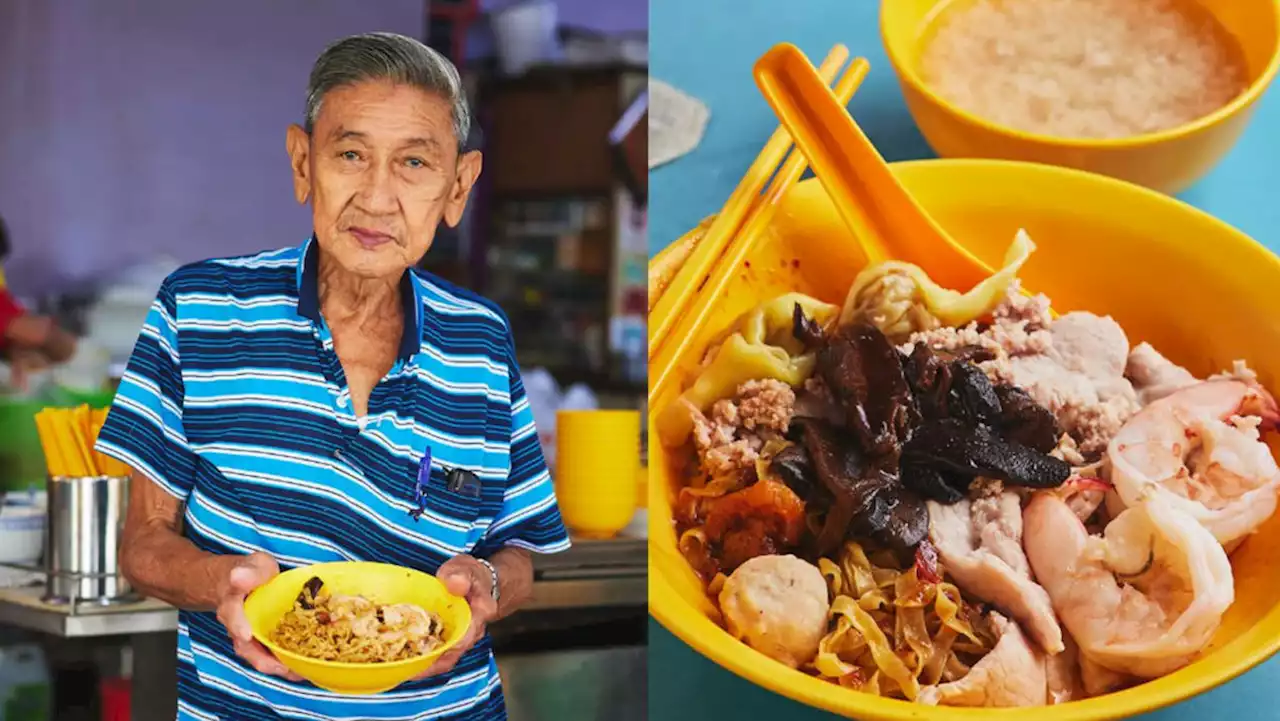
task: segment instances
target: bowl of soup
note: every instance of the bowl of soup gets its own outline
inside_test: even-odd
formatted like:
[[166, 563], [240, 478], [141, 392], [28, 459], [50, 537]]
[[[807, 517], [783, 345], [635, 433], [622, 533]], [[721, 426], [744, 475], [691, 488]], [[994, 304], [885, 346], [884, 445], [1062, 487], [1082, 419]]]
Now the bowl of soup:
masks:
[[1280, 6], [1268, 0], [903, 0], [881, 3], [881, 32], [887, 55], [896, 72], [909, 109], [928, 142], [940, 156], [1009, 159], [1053, 164], [1106, 174], [1169, 193], [1181, 192], [1213, 168], [1234, 145], [1280, 66]]

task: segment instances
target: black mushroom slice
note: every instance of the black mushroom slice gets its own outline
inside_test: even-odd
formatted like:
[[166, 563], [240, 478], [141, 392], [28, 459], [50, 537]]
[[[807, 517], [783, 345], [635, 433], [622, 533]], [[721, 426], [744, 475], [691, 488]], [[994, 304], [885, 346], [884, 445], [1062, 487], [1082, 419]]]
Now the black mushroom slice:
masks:
[[807, 452], [803, 446], [795, 445], [790, 445], [774, 455], [770, 463], [770, 470], [777, 476], [801, 499], [812, 499], [820, 487], [820, 483], [817, 479]]
[[904, 449], [903, 463], [926, 465], [943, 472], [949, 472], [969, 477], [979, 476], [1002, 480], [1007, 484], [1035, 488], [1050, 488], [1060, 486], [1070, 476], [1071, 468], [1065, 461], [1021, 445], [1004, 440], [988, 427], [980, 425], [970, 425], [956, 419], [943, 419], [922, 423]]
[[900, 472], [902, 485], [926, 498], [948, 505], [953, 504], [965, 498], [970, 479], [953, 473], [945, 473], [928, 464], [917, 462], [904, 457]]
[[323, 585], [323, 581], [318, 576], [313, 576], [304, 584], [296, 599], [296, 603], [304, 610], [312, 610], [314, 607], [314, 602]]
[[820, 325], [814, 320], [807, 317], [804, 313], [803, 307], [799, 303], [795, 303], [793, 311], [793, 336], [808, 348], [817, 348], [825, 342], [825, 335]]
[[1044, 453], [1051, 451], [1056, 447], [1063, 433], [1052, 412], [1039, 404], [1025, 391], [1013, 385], [997, 385], [995, 391], [1001, 405], [999, 424], [1001, 435], [1008, 440]]
[[859, 441], [864, 451], [875, 457], [896, 457], [920, 418], [914, 397], [904, 375], [898, 351], [881, 331], [867, 324], [856, 324], [839, 329], [817, 352], [816, 369], [834, 396], [845, 405], [847, 426]]
[[845, 419], [845, 413], [843, 408], [830, 394], [825, 392], [825, 387], [819, 386], [822, 390], [814, 387], [807, 382], [803, 388], [797, 389], [793, 417], [811, 417], [824, 420], [835, 426], [843, 426]]
[[898, 351], [880, 330], [868, 324], [858, 323], [842, 327], [831, 333], [824, 332], [815, 322], [805, 316], [801, 307], [797, 303], [793, 316], [793, 335], [808, 347], [816, 349], [816, 373], [826, 385], [835, 399], [845, 406], [846, 425], [855, 435], [866, 453], [875, 457], [896, 457], [915, 424], [919, 422], [919, 410], [903, 372], [903, 365]]
[[917, 342], [910, 355], [904, 358], [903, 363], [904, 376], [913, 394], [922, 418], [926, 420], [931, 420], [947, 416], [947, 399], [951, 383], [951, 368], [944, 358], [925, 344]]
[[834, 427], [818, 419], [802, 418], [793, 420], [793, 425], [799, 425], [801, 438], [817, 478], [831, 495], [831, 504], [815, 543], [815, 551], [818, 556], [828, 556], [836, 551], [850, 532], [870, 534], [889, 523], [892, 509], [884, 495], [893, 491], [895, 479], [867, 462], [861, 451]]
[[893, 552], [896, 558], [903, 567], [909, 566], [919, 544], [926, 539], [929, 528], [929, 513], [925, 500], [909, 489], [897, 487], [893, 494], [887, 523], [879, 530], [869, 535], [873, 541]]
[[935, 352], [942, 356], [947, 361], [965, 361], [976, 364], [993, 360], [997, 357], [995, 352], [991, 348], [975, 345], [968, 345], [948, 350], [936, 350]]
[[955, 361], [950, 364], [951, 381], [948, 397], [948, 406], [951, 416], [971, 424], [982, 424], [997, 427], [1000, 421], [1002, 407], [998, 394], [984, 371], [974, 364], [963, 361]]
[[904, 373], [915, 397], [923, 419], [930, 420], [946, 417], [974, 418], [976, 422], [995, 423], [998, 415], [999, 399], [985, 373], [975, 364], [995, 358], [991, 350], [976, 346], [965, 346], [955, 349], [934, 349], [924, 343], [916, 342], [911, 352], [903, 361]]
[[892, 476], [877, 469], [870, 469], [867, 476], [859, 479], [853, 484], [857, 492], [868, 495], [868, 501], [852, 518], [846, 526], [843, 538], [872, 538], [883, 531], [890, 522], [897, 494], [901, 489]]

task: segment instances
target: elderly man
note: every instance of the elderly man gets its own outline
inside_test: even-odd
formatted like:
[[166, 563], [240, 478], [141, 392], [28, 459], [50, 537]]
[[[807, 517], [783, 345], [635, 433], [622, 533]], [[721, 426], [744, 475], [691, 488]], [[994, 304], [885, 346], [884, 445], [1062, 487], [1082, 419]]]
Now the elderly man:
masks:
[[[413, 39], [374, 33], [341, 40], [324, 51], [311, 71], [305, 122], [286, 133], [296, 199], [312, 206], [314, 235], [298, 247], [187, 265], [166, 279], [150, 312], [97, 447], [135, 470], [121, 556], [124, 574], [139, 590], [180, 607], [178, 718], [501, 719], [507, 715], [485, 624], [515, 611], [530, 595], [533, 579], [530, 552], [557, 552], [569, 547], [519, 374], [508, 320], [494, 304], [413, 269], [430, 246], [440, 221], [456, 226], [481, 168], [480, 153], [463, 148], [471, 119], [456, 70], [445, 58]], [[287, 567], [337, 560], [379, 561], [434, 572], [471, 604], [474, 621], [462, 644], [423, 676], [389, 692], [364, 698], [328, 693], [292, 675], [252, 636], [242, 607], [246, 594]]]

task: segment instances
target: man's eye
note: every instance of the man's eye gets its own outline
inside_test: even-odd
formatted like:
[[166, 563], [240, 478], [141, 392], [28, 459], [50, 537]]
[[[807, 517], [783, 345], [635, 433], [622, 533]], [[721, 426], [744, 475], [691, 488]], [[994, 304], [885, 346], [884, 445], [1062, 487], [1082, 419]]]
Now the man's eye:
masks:
[[341, 153], [340, 156], [342, 159], [350, 161], [356, 161], [360, 159], [359, 153], [355, 151], [348, 150]]
[[406, 165], [411, 168], [422, 168], [426, 167], [426, 162], [419, 158], [415, 158], [411, 157], [411, 158], [406, 159]]

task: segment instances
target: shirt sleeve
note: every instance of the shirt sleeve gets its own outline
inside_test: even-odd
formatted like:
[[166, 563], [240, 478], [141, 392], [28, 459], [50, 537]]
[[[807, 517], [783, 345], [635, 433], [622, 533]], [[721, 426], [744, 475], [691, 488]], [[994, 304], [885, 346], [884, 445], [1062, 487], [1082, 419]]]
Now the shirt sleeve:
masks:
[[554, 553], [567, 550], [571, 544], [555, 497], [553, 484], [543, 455], [533, 416], [514, 355], [513, 343], [509, 343], [507, 363], [509, 368], [511, 415], [510, 461], [511, 468], [501, 509], [488, 530], [479, 550], [482, 555], [488, 555], [506, 546], [513, 546], [539, 553]]
[[194, 472], [194, 456], [187, 442], [183, 422], [184, 387], [181, 372], [177, 327], [177, 305], [172, 278], [168, 278], [162, 285], [149, 311], [95, 447], [100, 452], [123, 462], [148, 477], [179, 501], [185, 501], [192, 487]]
[[0, 349], [4, 349], [7, 345], [7, 339], [6, 335], [9, 326], [12, 321], [25, 314], [25, 310], [7, 290], [0, 278]]

